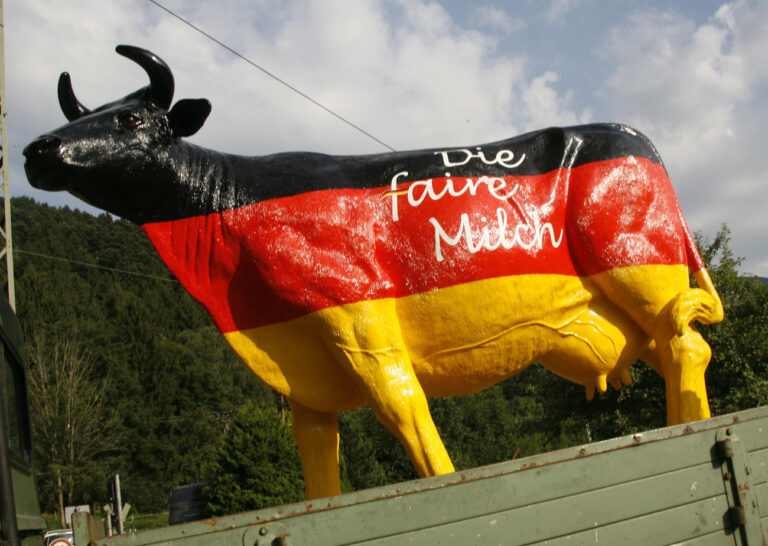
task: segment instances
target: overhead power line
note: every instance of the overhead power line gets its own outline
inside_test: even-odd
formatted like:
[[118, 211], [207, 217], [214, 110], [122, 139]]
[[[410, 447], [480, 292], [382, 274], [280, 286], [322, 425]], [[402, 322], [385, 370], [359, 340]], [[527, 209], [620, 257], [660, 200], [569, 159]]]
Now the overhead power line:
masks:
[[141, 273], [139, 272], [104, 266], [98, 264], [79, 261], [67, 258], [49, 255], [30, 251], [22, 250], [18, 248], [14, 248], [13, 251], [16, 254], [22, 254], [65, 262], [79, 265], [131, 275], [167, 282], [179, 283], [176, 279], [174, 279]]
[[279, 77], [232, 48], [219, 40], [199, 27], [188, 21], [170, 9], [164, 6], [155, 0], [149, 0], [150, 2], [214, 42], [247, 63], [288, 88], [313, 104], [317, 106], [338, 119], [391, 151], [395, 151], [395, 149], [354, 123], [345, 118], [330, 108], [324, 105]]

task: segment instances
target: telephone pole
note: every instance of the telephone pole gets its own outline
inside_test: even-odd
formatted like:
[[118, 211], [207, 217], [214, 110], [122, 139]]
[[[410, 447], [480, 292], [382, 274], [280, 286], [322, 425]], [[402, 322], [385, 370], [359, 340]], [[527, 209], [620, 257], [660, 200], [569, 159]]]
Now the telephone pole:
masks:
[[3, 1], [0, 0], [0, 115], [2, 135], [0, 154], [0, 171], [2, 171], [2, 183], [0, 194], [3, 202], [2, 213], [3, 218], [0, 224], [0, 258], [4, 276], [3, 281], [11, 308], [15, 310], [15, 292], [11, 222], [11, 197], [10, 193], [7, 163], [7, 151], [8, 153], [6, 120], [7, 112], [7, 105], [5, 89], [5, 67]]

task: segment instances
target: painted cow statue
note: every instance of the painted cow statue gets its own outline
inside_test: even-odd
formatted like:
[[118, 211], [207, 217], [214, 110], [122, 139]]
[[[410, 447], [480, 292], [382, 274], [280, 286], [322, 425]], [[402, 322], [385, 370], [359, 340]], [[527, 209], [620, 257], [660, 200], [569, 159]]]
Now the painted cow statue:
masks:
[[[231, 347], [257, 376], [289, 400], [309, 498], [339, 493], [337, 412], [369, 404], [381, 422], [400, 439], [421, 477], [453, 472], [454, 468], [430, 416], [426, 397], [465, 395], [498, 383], [537, 361], [559, 375], [586, 386], [587, 396], [632, 382], [627, 369], [640, 358], [665, 378], [669, 425], [709, 417], [704, 375], [711, 353], [693, 322], [715, 323], [723, 318], [722, 304], [696, 248], [659, 155], [645, 136], [626, 126], [603, 124], [541, 130], [487, 145], [358, 156], [287, 153], [258, 157], [235, 156], [204, 149], [182, 141], [202, 126], [211, 109], [207, 99], [181, 100], [171, 107], [174, 83], [169, 67], [151, 51], [120, 45], [117, 52], [144, 67], [151, 84], [114, 102], [90, 111], [76, 99], [66, 72], [59, 78], [59, 102], [69, 123], [38, 138], [24, 149], [27, 176], [33, 186], [48, 190], [66, 190], [89, 203], [140, 224], [173, 274], [208, 311]], [[689, 267], [700, 288], [689, 286]]]

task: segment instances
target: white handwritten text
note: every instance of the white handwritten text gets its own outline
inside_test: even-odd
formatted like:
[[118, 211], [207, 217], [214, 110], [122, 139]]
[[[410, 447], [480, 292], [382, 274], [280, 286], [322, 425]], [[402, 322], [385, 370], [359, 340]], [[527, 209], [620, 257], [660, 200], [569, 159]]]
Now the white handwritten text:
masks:
[[[392, 197], [392, 219], [397, 222], [399, 218], [397, 196], [406, 195], [409, 206], [417, 207], [428, 197], [436, 202], [445, 196], [458, 197], [467, 192], [472, 196], [476, 196], [481, 185], [485, 185], [489, 194], [494, 198], [502, 201], [506, 201], [514, 196], [518, 189], [517, 184], [509, 190], [507, 182], [503, 178], [483, 176], [476, 178], [465, 178], [464, 186], [450, 178], [445, 178], [445, 186], [438, 191], [435, 189], [433, 179], [429, 179], [412, 182], [407, 189], [397, 190], [398, 179], [409, 175], [406, 170], [395, 175], [391, 181], [391, 189], [384, 193], [384, 197]], [[450, 172], [445, 174], [450, 177]]]
[[[512, 162], [515, 155], [511, 150], [501, 150], [497, 152], [495, 158], [490, 160], [486, 158], [484, 153], [480, 147], [476, 147], [476, 154], [467, 149], [459, 149], [434, 152], [435, 155], [441, 155], [445, 166], [450, 167], [465, 165], [473, 158], [480, 159], [484, 164], [489, 165], [498, 164], [507, 168], [514, 168], [519, 166], [525, 158], [525, 154], [522, 154], [516, 162]], [[464, 156], [452, 160], [449, 154], [459, 154]]]
[[434, 217], [428, 220], [434, 226], [435, 242], [435, 255], [438, 262], [443, 261], [442, 244], [445, 243], [451, 246], [457, 246], [463, 239], [470, 253], [474, 254], [483, 249], [494, 251], [501, 246], [507, 250], [517, 246], [527, 250], [535, 247], [539, 250], [543, 248], [545, 235], [549, 232], [549, 241], [554, 248], [558, 248], [562, 242], [563, 232], [562, 228], [556, 238], [552, 224], [548, 222], [540, 223], [539, 219], [534, 217], [533, 225], [522, 223], [518, 224], [512, 231], [511, 238], [509, 234], [507, 214], [505, 210], [497, 208], [496, 222], [490, 230], [487, 225], [480, 228], [478, 234], [473, 230], [468, 213], [461, 214], [459, 228], [455, 236], [450, 236]]

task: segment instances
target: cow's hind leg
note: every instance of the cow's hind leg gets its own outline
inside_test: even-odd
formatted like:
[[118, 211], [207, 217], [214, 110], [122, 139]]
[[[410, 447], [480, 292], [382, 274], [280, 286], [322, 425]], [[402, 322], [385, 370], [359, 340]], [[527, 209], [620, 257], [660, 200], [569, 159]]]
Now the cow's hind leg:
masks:
[[361, 302], [319, 312], [318, 316], [323, 320], [323, 331], [332, 332], [328, 341], [329, 347], [345, 370], [353, 377], [381, 423], [399, 438], [406, 450], [418, 474], [423, 477], [453, 472], [454, 468], [431, 417], [425, 394], [414, 372], [410, 358], [403, 342], [393, 300], [380, 300], [369, 302]]
[[305, 483], [306, 498], [310, 499], [339, 494], [341, 492], [340, 485], [338, 450], [339, 446], [339, 436], [336, 412], [321, 412], [309, 409], [293, 401], [289, 401], [292, 412], [294, 437], [299, 450]]
[[696, 329], [692, 326], [684, 335], [674, 335], [666, 345], [662, 344], [660, 351], [660, 358], [665, 382], [667, 405], [667, 421], [669, 425], [693, 421], [710, 417], [710, 413], [705, 382], [705, 371], [711, 356], [711, 349]]
[[705, 272], [697, 273], [697, 279], [704, 289], [691, 288], [688, 279], [688, 270], [686, 266], [648, 265], [612, 270], [590, 277], [615, 304], [622, 309], [654, 340], [662, 374], [666, 385], [667, 407], [667, 421], [671, 425], [710, 417], [704, 376], [711, 354], [710, 348], [692, 323], [697, 320], [706, 323], [716, 322], [722, 319], [722, 305]]

